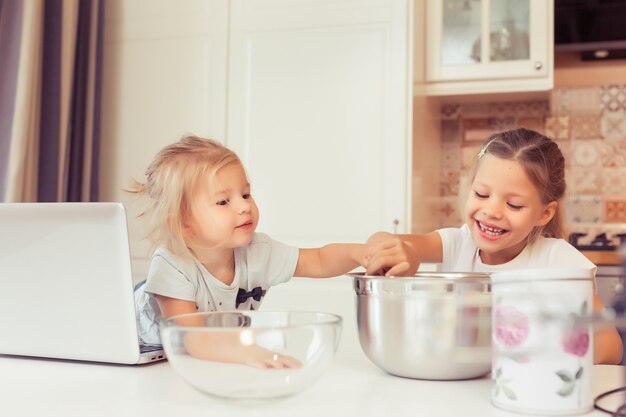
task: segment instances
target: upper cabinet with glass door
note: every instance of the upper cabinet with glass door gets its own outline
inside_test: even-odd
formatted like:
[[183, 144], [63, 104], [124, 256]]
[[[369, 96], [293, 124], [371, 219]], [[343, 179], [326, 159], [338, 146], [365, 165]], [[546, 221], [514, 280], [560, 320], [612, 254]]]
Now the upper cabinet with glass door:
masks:
[[[417, 32], [416, 42], [422, 42], [425, 57], [422, 63], [416, 61], [416, 65], [423, 64], [422, 79], [416, 79], [417, 86], [427, 95], [466, 94], [532, 91], [550, 90], [553, 84], [553, 0], [417, 0], [416, 5], [421, 4], [425, 8], [421, 10], [426, 31]], [[420, 23], [419, 14], [416, 18], [416, 26]]]

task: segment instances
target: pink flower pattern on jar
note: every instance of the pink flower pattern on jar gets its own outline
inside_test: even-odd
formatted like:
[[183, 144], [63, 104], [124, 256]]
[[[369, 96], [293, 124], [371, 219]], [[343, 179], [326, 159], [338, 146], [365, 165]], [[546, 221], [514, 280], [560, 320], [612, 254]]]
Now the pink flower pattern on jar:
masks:
[[565, 333], [562, 339], [562, 344], [565, 352], [583, 358], [588, 351], [590, 342], [589, 332], [588, 329], [575, 329], [571, 331], [566, 333]]
[[497, 341], [510, 348], [517, 346], [523, 342], [527, 337], [530, 330], [527, 316], [514, 307], [510, 306], [500, 306], [495, 309], [494, 321], [495, 337]]

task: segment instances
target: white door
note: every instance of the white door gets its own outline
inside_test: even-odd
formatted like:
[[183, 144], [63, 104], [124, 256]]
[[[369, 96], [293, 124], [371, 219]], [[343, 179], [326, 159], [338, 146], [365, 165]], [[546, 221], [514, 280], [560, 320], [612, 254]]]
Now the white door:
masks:
[[411, 91], [410, 33], [411, 1], [404, 0], [232, 0], [231, 11], [228, 106], [227, 119], [227, 144], [240, 155], [250, 174], [253, 194], [260, 208], [261, 218], [258, 230], [286, 243], [306, 247], [341, 241], [361, 242], [372, 232], [379, 230], [406, 232], [410, 231], [410, 107]]
[[137, 218], [140, 206], [133, 203], [133, 196], [122, 190], [131, 184], [131, 178], [143, 179], [145, 170], [157, 152], [163, 147], [176, 141], [184, 134], [189, 133], [225, 140], [226, 120], [228, 13], [228, 0], [189, 0], [183, 1], [107, 0], [105, 10], [105, 27], [102, 98], [102, 123], [100, 155], [100, 201], [123, 201], [128, 209], [128, 220], [135, 281], [147, 276], [151, 246], [146, 238], [147, 228], [143, 220]]

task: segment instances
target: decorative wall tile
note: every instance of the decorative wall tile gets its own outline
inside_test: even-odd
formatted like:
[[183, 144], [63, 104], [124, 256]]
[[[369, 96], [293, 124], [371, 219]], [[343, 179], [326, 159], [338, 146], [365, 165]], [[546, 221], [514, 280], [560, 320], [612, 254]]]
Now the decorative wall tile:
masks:
[[462, 146], [462, 158], [461, 167], [463, 171], [467, 171], [473, 168], [477, 158], [477, 155], [482, 148], [482, 144], [477, 145], [469, 146]]
[[556, 89], [551, 91], [550, 108], [550, 112], [553, 114], [559, 114], [570, 113], [571, 101], [571, 97], [568, 89]]
[[570, 137], [570, 131], [569, 124], [570, 122], [569, 115], [558, 115], [546, 117], [545, 122], [545, 135], [549, 137], [554, 140], [568, 140]]
[[606, 112], [613, 112], [621, 110], [626, 109], [626, 85], [610, 85], [606, 86], [601, 86], [601, 102], [602, 110]]
[[515, 114], [515, 102], [491, 102], [489, 108], [489, 114], [492, 116], [507, 116]]
[[566, 204], [566, 215], [568, 220], [575, 223], [599, 223], [602, 219], [602, 208], [601, 204], [602, 200], [598, 197], [594, 196], [578, 196], [576, 197], [568, 198]]
[[564, 163], [566, 170], [571, 167], [572, 163], [572, 142], [570, 141], [564, 141], [562, 142], [558, 142], [559, 151], [560, 150], [565, 160]]
[[517, 127], [522, 127], [545, 134], [544, 129], [545, 123], [543, 117], [519, 117], [517, 120]]
[[441, 120], [441, 137], [443, 142], [459, 142], [461, 138], [460, 125], [460, 119], [450, 119], [446, 120]]
[[599, 115], [602, 109], [601, 102], [601, 87], [590, 87], [588, 88], [575, 88], [567, 90], [569, 105], [569, 111], [573, 114], [584, 114]]
[[473, 178], [471, 170], [460, 171], [459, 190], [458, 197], [461, 202], [462, 206], [464, 206], [466, 200], [471, 188]]
[[613, 198], [626, 198], [626, 167], [621, 168], [605, 168], [601, 170], [601, 174], [603, 177], [603, 183], [601, 191], [605, 196]]
[[488, 118], [474, 118], [468, 119], [464, 118], [462, 123], [463, 129], [463, 141], [477, 141], [481, 143], [485, 141], [490, 135], [494, 133], [493, 129], [492, 129]]
[[460, 176], [460, 171], [456, 170], [447, 170], [442, 172], [440, 183], [440, 196], [459, 196]]
[[571, 149], [572, 169], [576, 169], [580, 167], [584, 167], [588, 168], [593, 167], [599, 167], [601, 162], [600, 153], [598, 147], [598, 140], [593, 141], [573, 141]]
[[494, 133], [517, 127], [524, 127], [540, 132], [557, 141], [565, 159], [567, 194], [564, 203], [567, 225], [571, 230], [588, 232], [587, 244], [599, 233], [626, 233], [626, 84], [592, 87], [554, 89], [549, 100], [459, 103], [447, 103], [441, 107], [442, 167], [440, 185], [440, 196], [430, 211], [439, 227], [456, 226], [462, 223], [462, 201], [470, 185], [470, 173], [476, 161], [476, 157], [486, 139]]
[[519, 116], [538, 117], [544, 117], [548, 114], [549, 110], [549, 102], [546, 100], [532, 100], [534, 101], [529, 101], [526, 110], [525, 114], [518, 114]]
[[441, 197], [439, 204], [439, 209], [438, 209], [441, 220], [441, 227], [456, 227], [460, 226], [463, 222], [462, 217], [462, 205], [459, 198], [455, 197]]
[[603, 178], [600, 168], [592, 169], [580, 168], [575, 170], [568, 170], [566, 177], [568, 192], [569, 196], [582, 195], [601, 195], [603, 188]]
[[615, 141], [626, 140], [626, 110], [621, 109], [617, 111], [609, 111], [602, 113], [600, 121], [600, 131], [603, 138], [607, 140]]
[[613, 142], [615, 141], [598, 140], [600, 141], [593, 141], [596, 142], [599, 153], [601, 166], [608, 168], [617, 168], [626, 167], [626, 141]]
[[504, 131], [512, 129], [516, 127], [515, 125], [516, 119], [512, 116], [504, 116], [500, 117], [489, 117], [489, 126], [491, 130], [495, 133]]
[[520, 101], [518, 102], [513, 102], [512, 105], [512, 114], [519, 117], [524, 117], [529, 115], [531, 110], [530, 107], [530, 102], [526, 101]]
[[605, 217], [604, 221], [608, 223], [621, 223], [626, 222], [626, 200], [609, 200], [605, 202]]
[[417, 204], [413, 204], [412, 211], [413, 217], [419, 216], [420, 220], [419, 224], [416, 223], [412, 225], [412, 231], [415, 233], [422, 233], [433, 230], [440, 227], [441, 221], [440, 209], [441, 203], [441, 197], [436, 197], [436, 198], [419, 195], [412, 198], [419, 203]]
[[460, 143], [456, 142], [443, 142], [442, 145], [442, 156], [441, 170], [442, 172], [449, 171], [459, 171], [461, 168], [461, 156], [462, 156]]
[[570, 115], [570, 130], [572, 139], [580, 139], [584, 140], [591, 139], [597, 139], [601, 138], [600, 127], [600, 115], [585, 114], [587, 115]]
[[487, 117], [491, 115], [490, 110], [490, 103], [462, 103], [459, 110], [461, 115], [465, 118]]
[[506, 117], [510, 116], [519, 117], [544, 117], [548, 111], [548, 101], [544, 100], [533, 100], [531, 101], [522, 101], [500, 102], [493, 102], [489, 104], [489, 115], [497, 117]]

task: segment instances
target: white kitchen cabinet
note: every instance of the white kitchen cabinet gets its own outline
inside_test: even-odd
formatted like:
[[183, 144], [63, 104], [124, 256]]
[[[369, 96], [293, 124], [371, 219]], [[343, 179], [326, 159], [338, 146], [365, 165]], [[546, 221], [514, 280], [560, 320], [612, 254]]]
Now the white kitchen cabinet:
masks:
[[129, 223], [135, 280], [144, 278], [148, 270], [150, 251], [145, 226], [136, 216], [132, 197], [122, 191], [133, 178], [140, 178], [156, 151], [187, 133], [213, 137], [237, 151], [247, 167], [261, 215], [259, 230], [292, 245], [311, 246], [337, 241], [362, 241], [376, 230], [410, 232], [411, 122], [411, 0], [189, 0], [184, 2], [132, 0], [107, 1], [101, 163], [101, 199], [108, 201], [123, 201], [129, 209]]
[[423, 68], [417, 70], [416, 90], [417, 94], [438, 95], [513, 92], [550, 90], [553, 85], [553, 1], [539, 0], [428, 0], [416, 2], [416, 7], [422, 7], [421, 12], [422, 21], [415, 24], [424, 24], [424, 31], [420, 32], [417, 42], [424, 42], [423, 59], [418, 61]]
[[410, 232], [411, 112], [411, 27], [412, 5], [409, 0], [232, 0], [230, 4], [227, 129], [227, 145], [238, 152], [249, 172], [253, 193], [261, 212], [259, 230], [287, 243], [307, 247], [338, 241], [362, 242], [376, 230]]
[[138, 217], [140, 205], [134, 204], [133, 196], [122, 190], [129, 186], [132, 178], [142, 179], [149, 163], [161, 148], [179, 139], [183, 134], [190, 133], [223, 140], [226, 133], [226, 118], [228, 22], [228, 0], [188, 0], [177, 2], [166, 0], [107, 0], [105, 5], [103, 74], [101, 122], [100, 163], [100, 201], [122, 201], [128, 209], [128, 222], [135, 281], [145, 278], [148, 269], [151, 246], [146, 238], [147, 230], [145, 223]]

